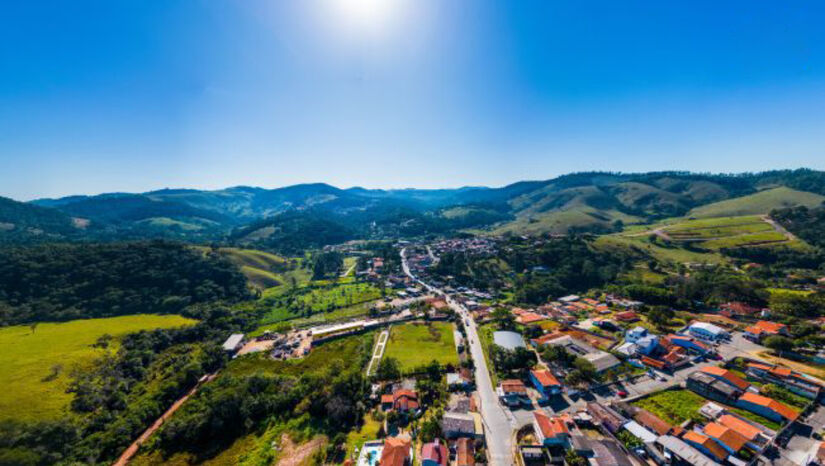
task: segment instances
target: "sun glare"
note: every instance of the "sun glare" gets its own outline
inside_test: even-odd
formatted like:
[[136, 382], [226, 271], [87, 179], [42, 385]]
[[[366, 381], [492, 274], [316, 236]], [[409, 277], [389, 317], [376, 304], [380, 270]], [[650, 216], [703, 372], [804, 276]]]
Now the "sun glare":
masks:
[[398, 13], [398, 6], [399, 0], [329, 0], [332, 11], [338, 21], [344, 26], [355, 29], [361, 32], [370, 33], [380, 32], [388, 29]]

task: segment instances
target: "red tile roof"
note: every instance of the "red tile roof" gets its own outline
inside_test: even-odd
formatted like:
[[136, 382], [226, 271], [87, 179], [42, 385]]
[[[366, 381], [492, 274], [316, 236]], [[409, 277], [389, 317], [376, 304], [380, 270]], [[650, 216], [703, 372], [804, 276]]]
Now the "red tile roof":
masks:
[[569, 434], [569, 429], [563, 418], [559, 417], [555, 417], [551, 418], [542, 412], [538, 411], [534, 411], [534, 417], [544, 438], [551, 439], [561, 435]]
[[501, 385], [502, 390], [506, 393], [526, 393], [527, 389], [522, 381], [515, 379], [501, 381]]
[[524, 324], [528, 324], [544, 320], [546, 320], [546, 317], [540, 315], [532, 312], [527, 312], [520, 315], [516, 320], [520, 323]]
[[750, 424], [736, 417], [729, 414], [724, 414], [716, 420], [722, 425], [734, 430], [749, 440], [755, 440], [761, 432], [761, 430]]
[[467, 438], [461, 438], [457, 440], [457, 466], [475, 466], [474, 455], [474, 448], [473, 444], [471, 440]]
[[[442, 466], [446, 466], [449, 458], [449, 454], [446, 447], [443, 443], [436, 441], [423, 445], [421, 452], [421, 461], [430, 460]], [[383, 466], [383, 462], [380, 464]]]
[[531, 371], [532, 374], [541, 385], [545, 387], [550, 386], [560, 386], [561, 384], [555, 376], [548, 370], [543, 369], [541, 370], [535, 370]]
[[618, 320], [624, 321], [628, 321], [637, 320], [639, 319], [638, 315], [634, 312], [630, 311], [624, 311], [626, 312], [621, 312], [614, 315], [614, 318]]
[[790, 420], [794, 420], [798, 417], [798, 413], [789, 407], [771, 398], [749, 392], [745, 392], [739, 399], [770, 409], [784, 418]]
[[383, 466], [403, 466], [409, 455], [411, 443], [409, 439], [396, 437], [388, 437], [385, 440], [381, 456], [380, 463]]
[[714, 376], [723, 378], [738, 388], [745, 390], [751, 385], [748, 382], [737, 376], [730, 371], [726, 369], [720, 367], [714, 366], [708, 366], [701, 369], [700, 371]]
[[634, 420], [640, 424], [651, 429], [659, 435], [666, 435], [671, 430], [672, 426], [668, 423], [650, 412], [641, 408], [638, 413], [634, 416]]
[[728, 455], [727, 451], [721, 446], [709, 437], [694, 431], [689, 431], [684, 435], [683, 439], [700, 445], [706, 449], [718, 459], [725, 459]]
[[713, 422], [706, 425], [703, 430], [705, 434], [721, 442], [735, 452], [740, 450], [748, 441], [743, 435], [728, 427], [718, 423]]

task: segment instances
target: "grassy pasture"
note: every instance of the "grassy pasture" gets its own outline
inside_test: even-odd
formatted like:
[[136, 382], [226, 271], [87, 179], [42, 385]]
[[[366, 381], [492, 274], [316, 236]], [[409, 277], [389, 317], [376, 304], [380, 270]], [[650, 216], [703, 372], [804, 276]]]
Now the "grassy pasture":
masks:
[[434, 360], [442, 364], [458, 365], [458, 355], [456, 351], [453, 333], [453, 327], [451, 323], [441, 322], [434, 322], [427, 324], [410, 324], [394, 326], [391, 331], [384, 357], [392, 357], [399, 361], [402, 371], [409, 371], [427, 364]]
[[[116, 350], [118, 337], [144, 329], [169, 328], [193, 324], [194, 320], [175, 315], [134, 315], [109, 318], [77, 320], [63, 323], [40, 323], [33, 333], [29, 326], [13, 326], [0, 329], [0, 378], [0, 420], [9, 419], [28, 420], [53, 419], [68, 412], [68, 404], [72, 396], [65, 391], [70, 381], [70, 374], [74, 368], [91, 365], [95, 359]], [[91, 347], [104, 333], [116, 337], [107, 350]]]
[[718, 217], [766, 214], [775, 209], [803, 205], [809, 207], [815, 207], [825, 201], [825, 197], [814, 193], [799, 191], [785, 187], [770, 188], [750, 195], [709, 204], [691, 210], [688, 216], [695, 217]]

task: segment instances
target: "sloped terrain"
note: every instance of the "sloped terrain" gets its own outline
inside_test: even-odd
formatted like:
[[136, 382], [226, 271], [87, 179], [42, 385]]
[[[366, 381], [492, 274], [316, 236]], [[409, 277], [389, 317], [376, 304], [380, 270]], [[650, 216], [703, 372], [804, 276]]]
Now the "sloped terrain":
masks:
[[771, 210], [799, 206], [814, 207], [822, 205], [825, 200], [825, 196], [809, 192], [804, 192], [781, 186], [745, 196], [718, 202], [699, 207], [689, 211], [688, 217], [724, 217], [748, 215], [768, 214]]

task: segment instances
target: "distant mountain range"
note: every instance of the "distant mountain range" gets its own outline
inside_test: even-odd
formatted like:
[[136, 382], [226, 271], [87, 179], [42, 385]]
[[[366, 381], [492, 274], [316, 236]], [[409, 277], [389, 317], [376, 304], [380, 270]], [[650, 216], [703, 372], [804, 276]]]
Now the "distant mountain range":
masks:
[[595, 172], [570, 174], [543, 181], [523, 181], [499, 188], [475, 187], [430, 190], [422, 189], [381, 190], [358, 188], [341, 189], [322, 183], [297, 185], [273, 189], [241, 186], [219, 190], [170, 189], [141, 193], [115, 193], [36, 200], [27, 204], [0, 197], [0, 242], [12, 243], [39, 240], [171, 238], [198, 241], [228, 239], [239, 241], [287, 240], [277, 233], [302, 235], [301, 228], [285, 227], [291, 222], [329, 233], [329, 241], [360, 237], [384, 237], [438, 233], [468, 229], [496, 232], [534, 233], [580, 231], [605, 232], [621, 228], [623, 224], [638, 223], [694, 213], [703, 216], [736, 215], [740, 212], [767, 213], [772, 209], [796, 205], [819, 206], [825, 198], [825, 172], [801, 169], [739, 174], [701, 174], [682, 172], [660, 172], [633, 174]]

